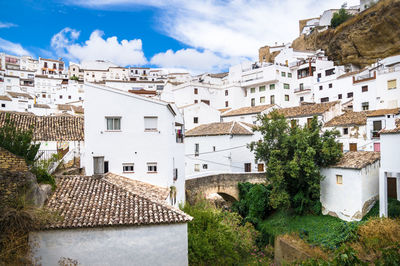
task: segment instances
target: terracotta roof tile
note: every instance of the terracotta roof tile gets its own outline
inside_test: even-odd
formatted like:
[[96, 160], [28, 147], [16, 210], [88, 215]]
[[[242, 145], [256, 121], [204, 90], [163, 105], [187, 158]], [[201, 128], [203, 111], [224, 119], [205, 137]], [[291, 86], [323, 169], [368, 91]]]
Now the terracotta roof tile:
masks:
[[7, 101], [12, 101], [12, 99], [5, 95], [1, 95], [0, 98], [0, 100]]
[[237, 109], [235, 109], [229, 112], [222, 115], [220, 116], [224, 117], [235, 116], [253, 114], [257, 114], [262, 112], [274, 106], [274, 104], [270, 104], [268, 105], [264, 105], [249, 107], [245, 107]]
[[4, 125], [8, 113], [11, 120], [18, 129], [23, 130], [28, 130], [32, 127], [34, 132], [33, 133], [34, 140], [39, 141], [84, 141], [84, 119], [81, 117], [69, 115], [69, 116], [64, 115], [56, 116], [38, 116], [29, 113], [9, 112], [0, 111], [0, 127]]
[[324, 127], [347, 126], [356, 125], [366, 125], [366, 123], [368, 111], [356, 112], [350, 111], [348, 111], [343, 114], [335, 117], [323, 125], [325, 126]]
[[383, 116], [387, 114], [399, 114], [400, 112], [400, 108], [395, 108], [393, 109], [380, 109], [372, 111], [370, 111], [367, 115], [368, 117]]
[[231, 121], [233, 122], [224, 122], [205, 124], [201, 125], [186, 132], [185, 137], [205, 136], [228, 135], [253, 135], [253, 133], [242, 125], [241, 122], [235, 122]]
[[229, 72], [222, 72], [224, 73], [209, 74], [210, 77], [215, 78], [223, 78], [227, 76], [228, 76]]
[[45, 104], [34, 104], [35, 109], [36, 108], [39, 108], [50, 109], [50, 106]]
[[81, 106], [73, 106], [72, 104], [72, 109], [73, 109], [75, 113], [82, 114], [84, 114], [84, 108]]
[[379, 160], [380, 160], [380, 152], [364, 151], [354, 151], [350, 152], [346, 152], [338, 163], [331, 167], [338, 168], [361, 169]]
[[44, 227], [44, 229], [83, 228], [114, 226], [132, 226], [162, 224], [181, 223], [189, 222], [192, 218], [181, 211], [168, 205], [153, 201], [143, 195], [133, 193], [119, 186], [113, 184], [101, 178], [82, 176], [65, 176], [61, 178], [56, 190], [47, 203], [47, 208], [58, 213], [61, 217], [59, 221], [54, 221]]
[[321, 103], [315, 104], [316, 103], [310, 104], [304, 104], [299, 106], [286, 108], [278, 109], [277, 109], [279, 113], [283, 114], [284, 116], [288, 118], [295, 117], [302, 117], [307, 116], [320, 115], [326, 112], [332, 107], [337, 104], [339, 104], [339, 100], [334, 102]]
[[397, 118], [395, 121], [395, 127], [391, 129], [383, 129], [378, 133], [383, 134], [393, 134], [400, 133], [400, 118]]
[[33, 99], [34, 98], [30, 95], [26, 93], [12, 92], [6, 92], [13, 98], [24, 97], [29, 99]]
[[58, 110], [65, 111], [70, 111], [72, 110], [71, 107], [72, 109], [71, 105], [63, 104], [58, 104], [57, 106]]

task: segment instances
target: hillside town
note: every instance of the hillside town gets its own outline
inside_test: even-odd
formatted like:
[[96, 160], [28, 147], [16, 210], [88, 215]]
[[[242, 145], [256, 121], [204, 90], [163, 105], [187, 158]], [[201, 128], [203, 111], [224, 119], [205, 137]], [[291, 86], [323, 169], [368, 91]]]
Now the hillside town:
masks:
[[[398, 150], [400, 146], [400, 53], [377, 59], [374, 63], [363, 66], [356, 64], [340, 64], [322, 50], [299, 50], [292, 47], [292, 42], [259, 47], [258, 61], [245, 61], [231, 66], [222, 73], [204, 73], [176, 72], [167, 68], [123, 66], [104, 60], [68, 62], [60, 58], [46, 58], [0, 53], [0, 119], [1, 133], [13, 126], [17, 132], [31, 132], [30, 138], [37, 146], [34, 161], [46, 163], [47, 174], [55, 176], [55, 183], [33, 185], [35, 205], [56, 213], [60, 217], [29, 233], [30, 246], [36, 243], [30, 254], [44, 265], [189, 265], [191, 244], [188, 228], [197, 218], [183, 207], [200, 195], [215, 201], [224, 201], [224, 209], [243, 201], [239, 183], [262, 184], [268, 175], [269, 162], [258, 155], [256, 147], [268, 139], [263, 128], [277, 116], [286, 120], [287, 132], [316, 127], [321, 136], [335, 135], [341, 155], [334, 164], [321, 164], [319, 201], [322, 215], [350, 225], [365, 220], [373, 209], [378, 208], [378, 217], [389, 217], [391, 200], [400, 201], [400, 162]], [[16, 192], [20, 182], [31, 168], [29, 161], [0, 144], [1, 187]], [[320, 17], [299, 20], [299, 34], [307, 36], [315, 31], [322, 32], [330, 28], [332, 17], [339, 9], [325, 10]], [[346, 7], [348, 14], [358, 17], [377, 3], [361, 0], [359, 5]], [[275, 262], [278, 243], [287, 243], [275, 238]], [[277, 265], [289, 258], [284, 253]], [[9, 195], [4, 194], [1, 198], [5, 203]]]

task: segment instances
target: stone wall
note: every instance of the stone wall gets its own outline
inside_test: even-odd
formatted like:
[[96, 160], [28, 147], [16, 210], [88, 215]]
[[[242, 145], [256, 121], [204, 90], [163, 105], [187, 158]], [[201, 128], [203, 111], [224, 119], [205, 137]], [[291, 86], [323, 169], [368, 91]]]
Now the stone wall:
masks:
[[13, 154], [10, 152], [0, 147], [0, 171], [3, 170], [7, 170], [11, 172], [27, 172], [28, 168], [24, 158], [18, 156]]
[[274, 252], [274, 263], [277, 265], [286, 265], [292, 263], [296, 261], [301, 261], [310, 258], [310, 256], [303, 250], [299, 246], [296, 242], [291, 240], [290, 236], [279, 236], [275, 239]]

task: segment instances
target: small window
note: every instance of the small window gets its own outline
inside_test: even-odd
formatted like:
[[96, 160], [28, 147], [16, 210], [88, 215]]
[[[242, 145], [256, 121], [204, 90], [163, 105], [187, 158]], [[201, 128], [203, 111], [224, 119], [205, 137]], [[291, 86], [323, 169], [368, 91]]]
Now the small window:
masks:
[[199, 172], [200, 170], [200, 164], [195, 164], [194, 166], [194, 170], [195, 172]]
[[304, 90], [304, 84], [302, 83], [299, 84], [299, 89], [302, 90]]
[[343, 128], [343, 135], [348, 135], [348, 128]]
[[325, 102], [329, 102], [329, 97], [325, 97], [320, 99], [321, 103]]
[[59, 98], [62, 99], [64, 97], [61, 95], [59, 95]]
[[347, 98], [352, 98], [353, 96], [353, 92], [349, 92], [348, 94], [347, 92]]
[[46, 94], [42, 94], [42, 98], [46, 98]]
[[290, 85], [285, 83], [284, 84], [284, 89], [290, 89]]
[[286, 72], [281, 72], [281, 76], [284, 77], [286, 77]]
[[260, 103], [265, 103], [265, 97], [263, 96], [264, 97], [260, 97]]
[[199, 144], [197, 143], [195, 143], [195, 156], [199, 156]]
[[317, 76], [317, 78], [321, 78], [322, 74], [321, 76], [321, 73], [318, 73]]
[[304, 96], [300, 97], [300, 102], [303, 102], [304, 101], [304, 97], [302, 97]]
[[368, 90], [368, 85], [364, 85], [366, 86], [362, 86], [362, 92], [367, 92]]
[[274, 90], [275, 88], [275, 84], [270, 84], [269, 86], [270, 90]]
[[396, 79], [392, 80], [388, 80], [387, 85], [388, 83], [388, 87], [389, 91], [391, 89], [396, 89], [397, 85], [396, 83]]
[[123, 172], [126, 173], [130, 173], [134, 172], [134, 164], [132, 163], [125, 163], [121, 164], [123, 165]]
[[252, 107], [255, 106], [255, 98], [252, 98], [251, 101], [251, 105]]
[[244, 167], [245, 172], [251, 172], [251, 163], [246, 163], [245, 162]]
[[148, 174], [149, 173], [156, 173], [157, 171], [157, 163], [153, 162], [151, 163], [147, 163]]
[[121, 118], [119, 117], [106, 117], [107, 126], [107, 130], [112, 131], [116, 131], [121, 129]]
[[285, 95], [284, 98], [285, 96], [285, 101], [289, 101], [289, 95]]
[[333, 86], [332, 82], [331, 84], [330, 82], [328, 85], [329, 88], [332, 88]]
[[197, 102], [198, 104], [198, 100], [194, 100], [195, 105]]
[[255, 88], [251, 88], [250, 91], [251, 93], [255, 93]]
[[292, 73], [288, 73], [288, 78], [292, 78]]
[[265, 91], [265, 86], [260, 86], [259, 88], [259, 92], [261, 92]]
[[198, 117], [194, 117], [193, 119], [193, 123], [196, 124], [198, 123]]
[[275, 97], [276, 96], [272, 95], [270, 97], [270, 102], [271, 104], [275, 104]]
[[362, 106], [362, 110], [369, 110], [369, 102], [363, 102], [361, 108]]
[[198, 94], [198, 89], [196, 88], [194, 88], [194, 94]]
[[319, 90], [323, 90], [323, 85], [320, 85], [319, 88]]
[[331, 69], [325, 70], [325, 75], [328, 76], [335, 74], [334, 70], [336, 69], [333, 68]]
[[6, 104], [2, 103], [1, 106], [3, 108], [7, 107], [6, 106]]
[[213, 152], [217, 151], [216, 150], [216, 146], [213, 146]]
[[343, 180], [342, 175], [336, 175], [336, 184], [343, 184]]
[[145, 131], [157, 131], [157, 129], [158, 117], [144, 117], [144, 123]]
[[229, 102], [227, 101], [225, 101], [225, 107], [228, 107], [229, 106]]
[[208, 169], [208, 165], [207, 164], [203, 164], [203, 169]]
[[228, 96], [229, 93], [228, 90], [225, 90], [225, 96]]
[[71, 99], [73, 97], [69, 96], [68, 95], [68, 99]]
[[342, 99], [342, 94], [338, 94], [338, 99]]

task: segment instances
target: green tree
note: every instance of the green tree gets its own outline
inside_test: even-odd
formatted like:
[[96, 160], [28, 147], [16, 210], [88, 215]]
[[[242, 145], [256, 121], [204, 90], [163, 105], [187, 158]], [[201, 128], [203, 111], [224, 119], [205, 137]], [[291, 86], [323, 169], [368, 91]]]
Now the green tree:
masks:
[[40, 145], [33, 142], [33, 127], [26, 131], [17, 129], [14, 125], [10, 118], [10, 115], [8, 114], [5, 121], [4, 125], [0, 129], [0, 147], [1, 147], [13, 153], [22, 157], [26, 160], [27, 164], [31, 165], [34, 162], [39, 149]]
[[329, 131], [321, 132], [322, 125], [318, 123], [316, 116], [309, 125], [303, 127], [297, 126], [290, 127], [283, 115], [278, 111], [274, 111], [269, 114], [260, 117], [261, 125], [255, 129], [263, 135], [263, 140], [258, 142], [254, 142], [250, 144], [250, 149], [255, 152], [255, 156], [257, 160], [265, 162], [267, 179], [271, 183], [272, 188], [269, 194], [269, 199], [270, 205], [274, 208], [293, 208], [296, 213], [301, 214], [307, 212], [320, 213], [321, 205], [319, 200], [320, 194], [320, 181], [324, 178], [320, 173], [320, 168], [329, 166], [338, 162], [342, 154], [340, 146], [336, 141], [336, 137], [339, 135], [339, 131]]
[[334, 28], [335, 28], [353, 16], [347, 12], [346, 8], [346, 4], [343, 4], [340, 10], [339, 11], [334, 13], [332, 18], [331, 21], [331, 27]]

